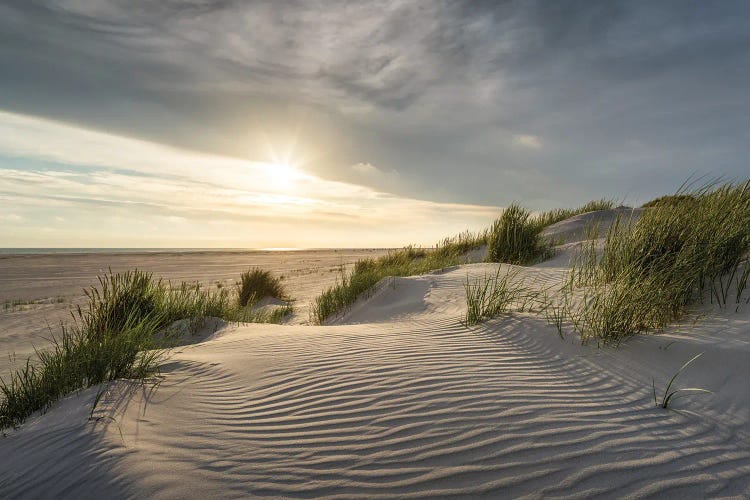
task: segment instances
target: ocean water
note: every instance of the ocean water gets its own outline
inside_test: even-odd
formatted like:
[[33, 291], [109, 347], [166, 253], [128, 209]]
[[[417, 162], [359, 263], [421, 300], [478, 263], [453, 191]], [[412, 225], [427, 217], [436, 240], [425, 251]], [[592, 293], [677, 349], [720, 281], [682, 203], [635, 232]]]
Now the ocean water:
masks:
[[36, 255], [59, 254], [104, 254], [108, 253], [112, 254], [127, 253], [187, 253], [198, 252], [202, 253], [209, 252], [258, 252], [281, 251], [314, 251], [337, 250], [339, 249], [313, 248], [0, 248], [0, 255]]

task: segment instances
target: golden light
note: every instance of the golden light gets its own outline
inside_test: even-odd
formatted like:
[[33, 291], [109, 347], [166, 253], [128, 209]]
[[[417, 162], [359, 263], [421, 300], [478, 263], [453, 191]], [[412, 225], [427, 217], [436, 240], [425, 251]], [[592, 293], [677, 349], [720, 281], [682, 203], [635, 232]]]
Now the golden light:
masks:
[[265, 148], [266, 160], [260, 164], [263, 171], [267, 187], [275, 192], [293, 196], [299, 188], [300, 181], [312, 179], [302, 168], [310, 158], [302, 155], [302, 148], [299, 139], [299, 130], [291, 133], [263, 134], [262, 138]]
[[288, 190], [293, 188], [295, 182], [305, 176], [299, 169], [287, 163], [279, 162], [265, 163], [265, 172], [271, 188], [278, 190]]

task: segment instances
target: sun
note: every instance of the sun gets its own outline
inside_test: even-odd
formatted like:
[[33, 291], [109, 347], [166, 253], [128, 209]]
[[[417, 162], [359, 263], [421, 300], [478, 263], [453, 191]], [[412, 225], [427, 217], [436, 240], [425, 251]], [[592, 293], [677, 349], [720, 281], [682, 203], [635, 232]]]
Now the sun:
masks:
[[302, 172], [294, 166], [285, 162], [273, 162], [265, 164], [265, 172], [270, 185], [275, 188], [281, 190], [291, 188], [297, 180], [301, 179], [303, 176]]

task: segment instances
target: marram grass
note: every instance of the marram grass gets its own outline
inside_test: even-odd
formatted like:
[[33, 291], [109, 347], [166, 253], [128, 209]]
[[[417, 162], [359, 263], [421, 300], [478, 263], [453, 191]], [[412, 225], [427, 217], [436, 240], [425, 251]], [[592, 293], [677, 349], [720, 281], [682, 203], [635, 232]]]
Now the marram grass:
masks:
[[238, 293], [238, 303], [240, 307], [251, 306], [260, 300], [266, 297], [271, 297], [282, 300], [287, 300], [288, 296], [280, 278], [276, 277], [269, 271], [257, 268], [253, 268], [243, 273], [240, 278], [240, 282], [237, 283]]
[[750, 181], [740, 183], [712, 184], [678, 192], [674, 199], [691, 200], [674, 203], [657, 204], [646, 211], [636, 223], [618, 219], [610, 228], [599, 250], [593, 241], [583, 245], [581, 253], [571, 269], [566, 294], [578, 288], [585, 298], [570, 310], [571, 320], [584, 341], [594, 339], [597, 343], [618, 342], [629, 336], [662, 328], [684, 316], [693, 303], [705, 301], [717, 302], [722, 308], [728, 306], [734, 293], [734, 303], [739, 303], [748, 281], [747, 260], [750, 247]]
[[410, 246], [390, 252], [386, 255], [378, 258], [368, 258], [357, 261], [352, 271], [348, 273], [342, 268], [335, 285], [328, 288], [313, 300], [310, 310], [311, 323], [321, 324], [328, 318], [344, 311], [358, 299], [371, 291], [373, 286], [386, 277], [412, 276], [461, 264], [465, 253], [486, 244], [486, 233], [477, 234], [465, 232], [453, 238], [447, 238], [438, 243], [435, 248], [422, 248]]
[[472, 280], [467, 276], [464, 286], [466, 297], [467, 310], [462, 322], [467, 326], [474, 325], [490, 319], [516, 311], [520, 312], [537, 310], [541, 312], [546, 308], [548, 302], [546, 295], [548, 290], [530, 285], [520, 275], [520, 269], [510, 267], [503, 270], [500, 266], [494, 276], [486, 276]]
[[552, 254], [552, 243], [546, 240], [541, 233], [546, 227], [579, 214], [594, 211], [610, 209], [614, 206], [614, 202], [604, 199], [592, 201], [580, 207], [573, 209], [557, 209], [544, 212], [534, 215], [528, 210], [514, 203], [508, 206], [488, 230], [488, 261], [522, 265], [529, 265], [549, 258]]
[[173, 288], [169, 283], [154, 279], [151, 274], [136, 270], [123, 273], [109, 273], [99, 278], [99, 286], [86, 291], [89, 303], [83, 308], [79, 307], [73, 315], [72, 323], [61, 326], [61, 332], [52, 338], [51, 349], [37, 351], [35, 363], [29, 360], [7, 380], [0, 379], [0, 429], [17, 426], [35, 411], [44, 411], [60, 398], [74, 391], [120, 378], [143, 380], [157, 372], [165, 351], [158, 349], [169, 346], [171, 324], [176, 320], [187, 319], [196, 327], [204, 317], [219, 317], [229, 321], [260, 322], [279, 322], [292, 311], [290, 306], [268, 310], [253, 310], [247, 307], [239, 307], [236, 300], [223, 288], [216, 291], [202, 289], [199, 285], [182, 284]]

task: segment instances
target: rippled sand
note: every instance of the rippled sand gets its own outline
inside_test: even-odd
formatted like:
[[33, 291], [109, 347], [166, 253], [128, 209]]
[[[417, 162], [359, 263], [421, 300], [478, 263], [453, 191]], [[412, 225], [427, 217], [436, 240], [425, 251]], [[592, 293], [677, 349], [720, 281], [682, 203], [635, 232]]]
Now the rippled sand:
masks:
[[[202, 498], [207, 497], [311, 498], [515, 497], [530, 498], [689, 498], [750, 497], [750, 307], [724, 311], [707, 304], [697, 311], [702, 319], [676, 325], [663, 333], [630, 339], [618, 348], [584, 346], [571, 334], [564, 338], [539, 315], [515, 313], [468, 329], [460, 321], [465, 311], [464, 280], [495, 273], [499, 264], [472, 264], [422, 276], [383, 280], [372, 295], [328, 325], [226, 325], [205, 341], [173, 350], [158, 384], [142, 386], [120, 381], [71, 395], [0, 441], [0, 497]], [[673, 411], [654, 407], [652, 382], [660, 393], [677, 368], [700, 351], [705, 354], [678, 379], [678, 387], [698, 386], [714, 391], [714, 395], [677, 399]], [[555, 259], [535, 267], [519, 268], [521, 275], [542, 287], [560, 282], [573, 248], [566, 244]], [[104, 395], [92, 412], [92, 406], [100, 389]]]

